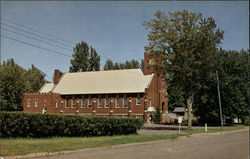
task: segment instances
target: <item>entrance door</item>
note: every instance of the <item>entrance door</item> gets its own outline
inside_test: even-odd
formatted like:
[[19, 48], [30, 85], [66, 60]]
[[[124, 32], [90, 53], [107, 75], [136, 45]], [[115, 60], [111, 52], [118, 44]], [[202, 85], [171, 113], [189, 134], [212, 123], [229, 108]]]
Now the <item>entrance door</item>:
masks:
[[48, 113], [47, 112], [47, 108], [45, 107], [44, 106], [42, 110], [42, 114]]

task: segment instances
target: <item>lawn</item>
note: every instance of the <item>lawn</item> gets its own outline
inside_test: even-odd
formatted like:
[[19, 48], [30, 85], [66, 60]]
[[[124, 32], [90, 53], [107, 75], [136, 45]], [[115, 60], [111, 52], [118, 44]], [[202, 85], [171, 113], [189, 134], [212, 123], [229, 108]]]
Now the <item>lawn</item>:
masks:
[[99, 147], [116, 145], [121, 144], [141, 142], [152, 141], [167, 139], [174, 139], [178, 137], [183, 135], [174, 134], [172, 135], [128, 135], [116, 136], [94, 137], [65, 137], [43, 138], [40, 139], [36, 138], [18, 138], [0, 139], [0, 156], [10, 156], [23, 155], [32, 153], [47, 152], [52, 152], [70, 150], [77, 150], [81, 149]]
[[[64, 137], [42, 138], [10, 138], [0, 139], [0, 156], [9, 156], [24, 155], [33, 153], [46, 152], [52, 152], [72, 150], [77, 150], [81, 149], [108, 146], [123, 144], [132, 143], [152, 141], [162, 140], [169, 139], [175, 139], [180, 136], [189, 135], [193, 133], [205, 133], [204, 128], [197, 128], [189, 130], [183, 130], [180, 132], [185, 134], [179, 134], [157, 135], [127, 135], [113, 136], [91, 137]], [[249, 127], [247, 126], [238, 125], [238, 126], [223, 127], [223, 131], [220, 127], [216, 128], [208, 128], [207, 133], [211, 133], [236, 130], [245, 129]]]

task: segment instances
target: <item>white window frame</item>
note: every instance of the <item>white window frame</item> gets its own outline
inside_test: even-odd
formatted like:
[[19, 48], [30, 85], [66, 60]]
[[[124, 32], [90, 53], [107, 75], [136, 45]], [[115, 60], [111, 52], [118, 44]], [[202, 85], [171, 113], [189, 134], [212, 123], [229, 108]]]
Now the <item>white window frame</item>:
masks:
[[68, 106], [69, 103], [69, 100], [68, 96], [66, 96], [65, 101], [65, 108], [69, 108], [69, 104]]
[[31, 107], [31, 99], [27, 99], [27, 107]]
[[[141, 105], [142, 102], [141, 99], [142, 98], [140, 94], [138, 92], [136, 99], [136, 105]], [[140, 100], [140, 104], [139, 102]]]
[[75, 96], [72, 96], [71, 103], [71, 107], [74, 108], [76, 107], [76, 101]]
[[105, 97], [105, 108], [108, 108], [109, 106], [109, 98], [107, 94]]
[[[123, 101], [123, 106], [124, 108], [128, 108], [128, 100], [126, 94], [124, 94]], [[125, 104], [126, 104], [126, 105], [125, 106]]]
[[88, 98], [88, 103], [87, 107], [90, 108], [92, 107], [92, 102], [91, 95], [89, 95]]
[[55, 100], [55, 108], [58, 108], [58, 102], [59, 101]]
[[84, 108], [85, 106], [84, 101], [85, 103], [85, 99], [84, 95], [82, 95], [81, 100], [81, 108]]
[[38, 99], [35, 99], [34, 102], [34, 107], [38, 107]]
[[120, 104], [119, 98], [120, 100], [118, 93], [115, 99], [115, 108], [120, 108], [121, 107]]
[[100, 94], [98, 97], [98, 106], [96, 107], [101, 108], [102, 108], [102, 99], [101, 101], [102, 97]]

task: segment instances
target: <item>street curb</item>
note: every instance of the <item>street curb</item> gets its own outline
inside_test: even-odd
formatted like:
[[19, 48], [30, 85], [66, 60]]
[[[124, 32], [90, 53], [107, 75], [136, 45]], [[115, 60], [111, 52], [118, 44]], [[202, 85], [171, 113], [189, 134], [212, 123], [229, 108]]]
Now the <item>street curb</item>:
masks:
[[92, 150], [97, 150], [109, 148], [119, 148], [123, 147], [141, 145], [152, 144], [160, 142], [170, 141], [177, 140], [181, 140], [190, 137], [195, 136], [199, 136], [204, 135], [202, 136], [212, 135], [225, 134], [238, 132], [245, 131], [249, 130], [249, 128], [244, 128], [244, 129], [228, 131], [211, 133], [198, 133], [182, 134], [185, 136], [181, 136], [174, 139], [166, 139], [154, 141], [142, 142], [132, 143], [116, 145], [111, 146], [107, 146], [91, 148], [80, 149], [78, 150], [67, 151], [49, 152], [34, 153], [25, 155], [13, 156], [0, 157], [0, 159], [23, 159], [43, 157], [46, 157], [60, 155], [72, 153], [85, 151]]

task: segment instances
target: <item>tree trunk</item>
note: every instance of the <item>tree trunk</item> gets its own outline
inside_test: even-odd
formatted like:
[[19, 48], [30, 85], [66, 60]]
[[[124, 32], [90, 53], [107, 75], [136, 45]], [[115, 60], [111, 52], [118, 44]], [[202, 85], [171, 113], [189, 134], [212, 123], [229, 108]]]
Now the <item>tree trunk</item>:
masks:
[[193, 94], [191, 95], [187, 98], [187, 102], [188, 114], [188, 127], [186, 128], [191, 129], [192, 127], [192, 107], [194, 96]]

